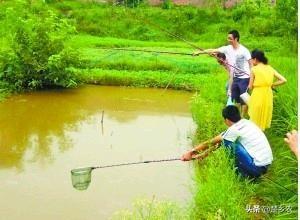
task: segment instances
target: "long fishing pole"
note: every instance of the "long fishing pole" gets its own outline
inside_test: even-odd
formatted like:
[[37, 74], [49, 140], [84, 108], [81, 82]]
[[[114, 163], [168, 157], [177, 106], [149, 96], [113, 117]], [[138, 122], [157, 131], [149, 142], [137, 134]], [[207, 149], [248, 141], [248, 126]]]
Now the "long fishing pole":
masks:
[[[192, 53], [177, 52], [167, 51], [163, 51], [147, 50], [136, 49], [124, 48], [112, 48], [102, 47], [104, 48], [100, 47], [100, 49], [98, 46], [98, 49], [114, 50], [129, 51], [144, 52], [157, 53], [170, 54], [183, 55], [194, 56], [194, 54]], [[205, 52], [202, 52], [204, 53], [200, 53], [203, 54], [209, 54]]]
[[[91, 169], [98, 169], [114, 167], [124, 166], [131, 165], [141, 164], [150, 163], [168, 162], [171, 161], [178, 161], [182, 159], [180, 158], [171, 158], [169, 159], [164, 159], [154, 160], [150, 160], [135, 162], [124, 163], [108, 165], [98, 166], [91, 167]], [[210, 148], [209, 148], [192, 158], [192, 160], [201, 160], [208, 156], [208, 154], [217, 149], [219, 147], [212, 147]]]
[[90, 167], [93, 169], [99, 169], [104, 168], [117, 167], [122, 166], [133, 165], [147, 163], [156, 163], [160, 162], [177, 161], [182, 159], [178, 158], [170, 158], [172, 159], [168, 159], [152, 160], [144, 161], [134, 162], [124, 163], [108, 165], [100, 166]]
[[[225, 61], [220, 58], [215, 55], [217, 54], [207, 52], [202, 48], [201, 48], [197, 45], [189, 41], [182, 37], [162, 28], [158, 25], [151, 22], [145, 18], [143, 16], [143, 21], [151, 26], [152, 26], [163, 32], [164, 32], [171, 36], [176, 38], [193, 47], [199, 50], [208, 54], [216, 59], [221, 62], [223, 62]], [[228, 63], [225, 64], [239, 71], [240, 72], [244, 73], [248, 74], [247, 73], [235, 66]]]
[[[195, 48], [201, 51], [203, 51], [205, 50], [201, 48], [197, 45], [192, 42], [191, 42], [180, 36], [173, 33], [162, 28], [156, 24], [155, 24], [144, 18], [144, 21], [150, 25], [157, 28], [159, 30], [168, 34], [169, 35], [178, 39]], [[210, 54], [209, 52], [208, 54]]]
[[[151, 26], [152, 26], [163, 32], [164, 32], [171, 36], [176, 38], [193, 47], [203, 52], [204, 52], [213, 57], [219, 61], [223, 63], [225, 61], [220, 58], [216, 56], [218, 55], [211, 53], [205, 52], [205, 50], [201, 48], [197, 45], [191, 42], [180, 36], [170, 32], [162, 28], [158, 25], [151, 22], [147, 19], [143, 17], [143, 21]], [[241, 72], [245, 73], [245, 72], [235, 66], [230, 64], [226, 62], [226, 66], [227, 65]], [[138, 17], [135, 14], [130, 11], [130, 9], [126, 11], [128, 12], [134, 17]], [[169, 82], [166, 88], [167, 89], [170, 82]], [[173, 76], [171, 79], [172, 80]]]

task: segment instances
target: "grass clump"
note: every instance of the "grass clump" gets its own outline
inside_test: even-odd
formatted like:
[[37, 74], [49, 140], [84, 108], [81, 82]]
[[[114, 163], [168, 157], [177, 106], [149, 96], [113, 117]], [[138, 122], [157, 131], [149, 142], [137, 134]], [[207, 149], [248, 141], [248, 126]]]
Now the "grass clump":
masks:
[[239, 178], [235, 172], [233, 160], [230, 159], [228, 153], [222, 146], [221, 149], [218, 149], [202, 162], [199, 162], [195, 168], [196, 170], [196, 176], [195, 180], [198, 187], [195, 187], [194, 198], [191, 214], [191, 219], [247, 219], [248, 215], [245, 209], [248, 201], [249, 195], [252, 195], [256, 187], [248, 181]]
[[134, 202], [133, 207], [133, 211], [127, 210], [123, 210], [116, 213], [113, 215], [112, 220], [122, 219], [123, 220], [138, 220], [142, 219], [147, 220], [180, 220], [187, 219], [187, 214], [186, 210], [185, 210], [177, 204], [173, 202], [169, 201], [164, 201], [156, 200], [155, 198], [151, 199], [153, 200], [144, 198], [142, 199], [138, 199]]

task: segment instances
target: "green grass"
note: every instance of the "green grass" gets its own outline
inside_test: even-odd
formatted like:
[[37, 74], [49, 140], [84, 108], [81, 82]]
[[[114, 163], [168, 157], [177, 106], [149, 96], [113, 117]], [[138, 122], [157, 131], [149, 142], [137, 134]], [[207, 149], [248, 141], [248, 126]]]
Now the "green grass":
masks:
[[270, 168], [268, 172], [263, 179], [261, 183], [261, 187], [257, 189], [256, 196], [259, 197], [263, 202], [263, 204], [271, 206], [278, 205], [291, 206], [292, 209], [291, 212], [284, 212], [272, 214], [268, 216], [271, 219], [296, 219], [298, 212], [298, 200], [297, 202], [298, 197], [295, 193], [299, 192], [298, 191], [297, 177], [298, 178], [297, 160], [293, 154], [288, 150], [288, 148], [284, 142], [282, 137], [275, 137], [272, 133], [268, 132], [268, 136], [272, 146], [274, 157], [274, 161]]
[[287, 78], [288, 82], [284, 85], [282, 87], [278, 87], [278, 93], [274, 93], [274, 108], [271, 132], [273, 136], [274, 135], [278, 135], [282, 136], [289, 130], [297, 128], [298, 119], [297, 114], [298, 109], [297, 108], [297, 87], [298, 83], [297, 74], [297, 66], [298, 60], [296, 56], [292, 56], [288, 57], [284, 56], [270, 56], [270, 64], [279, 72]]
[[[83, 63], [84, 68], [98, 68], [116, 70], [121, 70], [144, 71], [148, 70], [169, 71], [174, 71], [178, 72], [182, 74], [206, 74], [210, 72], [217, 72], [221, 70], [218, 63], [206, 55], [202, 55], [197, 57], [178, 55], [162, 54], [158, 53], [138, 52], [111, 50], [98, 49], [88, 48], [80, 50], [82, 57]], [[163, 48], [151, 48], [151, 50], [158, 51], [167, 51]], [[142, 47], [138, 48], [131, 48], [134, 49], [139, 49], [144, 50], [145, 48]], [[166, 50], [168, 51], [172, 51], [179, 52], [174, 50]]]
[[[82, 81], [86, 83], [102, 85], [111, 85], [126, 86], [143, 87], [166, 88], [172, 89], [193, 90], [193, 91], [197, 90], [201, 91], [203, 88], [199, 85], [204, 85], [208, 83], [213, 83], [212, 79], [209, 75], [203, 76], [196, 75], [192, 74], [181, 74], [174, 72], [169, 73], [164, 71], [141, 71], [111, 70], [99, 69], [76, 69], [73, 71], [80, 75]], [[220, 74], [214, 79], [224, 78], [224, 75]]]
[[130, 47], [156, 47], [175, 48], [187, 48], [186, 44], [182, 42], [156, 41], [150, 41], [132, 40], [123, 38], [105, 37], [93, 36], [88, 34], [84, 34], [80, 33], [80, 34], [73, 36], [71, 40], [69, 41], [68, 45], [73, 47], [74, 48], [92, 47], [90, 48], [99, 47]]
[[154, 197], [151, 199], [147, 198], [137, 199], [136, 200], [133, 204], [133, 211], [129, 210], [122, 210], [114, 214], [112, 218], [114, 220], [120, 219], [125, 220], [138, 220], [142, 219], [153, 220], [179, 220], [186, 219], [188, 218], [186, 210], [185, 211], [183, 207], [181, 207], [177, 204], [171, 201], [160, 201], [156, 199]]
[[255, 190], [258, 186], [242, 179], [237, 176], [233, 167], [233, 162], [227, 154], [224, 148], [222, 148], [212, 153], [205, 161], [197, 163], [196, 170], [196, 185], [194, 195], [194, 201], [191, 212], [191, 219], [219, 219], [242, 219], [246, 219], [250, 216], [245, 210], [247, 204], [249, 204], [249, 196], [254, 195]]

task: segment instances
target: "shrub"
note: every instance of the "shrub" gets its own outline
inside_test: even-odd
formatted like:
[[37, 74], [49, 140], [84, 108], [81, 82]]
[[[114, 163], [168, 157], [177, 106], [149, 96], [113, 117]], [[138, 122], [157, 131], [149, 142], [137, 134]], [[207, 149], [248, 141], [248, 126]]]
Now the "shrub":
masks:
[[0, 79], [14, 86], [16, 90], [31, 89], [37, 89], [45, 87], [60, 86], [67, 87], [76, 85], [76, 77], [71, 75], [67, 68], [71, 65], [77, 65], [79, 62], [77, 58], [76, 52], [65, 49], [64, 44], [68, 34], [74, 33], [75, 29], [64, 20], [59, 18], [50, 10], [42, 10], [40, 5], [32, 5], [22, 1], [20, 4], [15, 4], [17, 10], [11, 8], [7, 8], [6, 13], [6, 18], [7, 24], [10, 28], [7, 33], [11, 43], [8, 50], [0, 52]]

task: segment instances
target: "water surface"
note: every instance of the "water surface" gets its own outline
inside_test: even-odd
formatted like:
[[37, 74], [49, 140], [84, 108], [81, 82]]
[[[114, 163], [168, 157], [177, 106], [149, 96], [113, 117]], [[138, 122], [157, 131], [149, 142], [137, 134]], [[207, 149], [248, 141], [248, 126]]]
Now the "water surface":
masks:
[[[104, 165], [118, 163], [178, 157], [184, 152], [190, 143], [189, 136], [194, 127], [189, 110], [189, 101], [192, 94], [187, 92], [95, 86], [85, 86], [79, 89], [69, 90], [58, 90], [37, 92], [18, 95], [11, 97], [0, 104], [0, 177], [1, 181], [0, 200], [0, 219], [11, 220], [28, 219], [32, 220], [75, 219], [107, 219], [115, 212], [124, 208], [130, 208], [133, 201], [138, 197], [142, 197], [173, 200], [183, 204], [190, 199], [189, 186], [191, 182], [189, 164], [179, 161], [93, 170], [92, 175], [92, 181], [87, 191], [78, 191], [71, 186], [70, 170], [77, 167]], [[103, 111], [103, 127], [101, 123]]]

